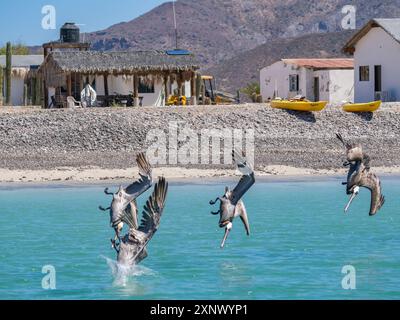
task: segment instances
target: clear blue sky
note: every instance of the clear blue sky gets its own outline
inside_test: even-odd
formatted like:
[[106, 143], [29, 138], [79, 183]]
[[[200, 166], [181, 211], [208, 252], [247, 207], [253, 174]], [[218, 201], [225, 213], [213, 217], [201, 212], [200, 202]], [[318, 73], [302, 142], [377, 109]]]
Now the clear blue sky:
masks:
[[[80, 27], [82, 32], [89, 32], [104, 29], [116, 23], [131, 20], [144, 13], [169, 0], [0, 0], [0, 46], [4, 45], [7, 41], [16, 42], [20, 42], [27, 45], [40, 45], [45, 42], [59, 39], [59, 27], [65, 22], [74, 22], [85, 25]], [[55, 7], [56, 11], [56, 30], [42, 30], [42, 20], [44, 16], [41, 11], [44, 5], [51, 5]]]

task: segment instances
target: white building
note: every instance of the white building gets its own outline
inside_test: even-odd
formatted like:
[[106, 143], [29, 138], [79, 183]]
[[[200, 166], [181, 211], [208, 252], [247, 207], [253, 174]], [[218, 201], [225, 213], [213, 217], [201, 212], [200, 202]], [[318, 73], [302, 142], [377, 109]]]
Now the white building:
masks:
[[[32, 69], [36, 69], [40, 66], [43, 61], [43, 55], [12, 55], [11, 63], [12, 67], [11, 76], [11, 104], [14, 106], [19, 106], [23, 105], [24, 101], [24, 89], [25, 79], [28, 73]], [[0, 67], [5, 69], [6, 65], [6, 55], [0, 55]], [[0, 79], [0, 81], [3, 81], [3, 96], [5, 96], [6, 85], [5, 78], [5, 72], [3, 72], [3, 79]]]
[[278, 96], [282, 98], [292, 98], [297, 95], [302, 95], [312, 101], [328, 101], [331, 103], [339, 103], [345, 100], [353, 100], [353, 86], [354, 82], [353, 59], [283, 59], [273, 64], [260, 70], [260, 87], [262, 98], [266, 101]]
[[355, 102], [367, 102], [376, 100], [391, 101], [400, 101], [400, 19], [374, 19], [369, 22], [348, 41], [344, 48], [344, 51], [353, 54], [355, 63], [354, 75], [355, 81]]

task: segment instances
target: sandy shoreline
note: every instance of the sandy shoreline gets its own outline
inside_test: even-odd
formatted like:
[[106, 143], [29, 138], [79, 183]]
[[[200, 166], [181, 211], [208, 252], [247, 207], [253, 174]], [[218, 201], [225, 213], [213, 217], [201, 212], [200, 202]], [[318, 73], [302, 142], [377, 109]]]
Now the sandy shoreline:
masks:
[[[273, 109], [264, 104], [248, 104], [231, 106], [202, 106], [183, 108], [102, 108], [71, 110], [48, 110], [36, 109], [0, 110], [0, 184], [20, 183], [41, 184], [91, 184], [132, 180], [137, 174], [135, 155], [154, 146], [154, 139], [149, 139], [149, 132], [156, 130], [168, 148], [170, 141], [175, 142], [177, 133], [170, 128], [190, 129], [198, 139], [197, 143], [190, 144], [190, 150], [198, 153], [201, 149], [202, 133], [204, 129], [226, 129], [233, 134], [235, 129], [243, 133], [253, 129], [254, 159], [257, 178], [272, 180], [326, 179], [346, 176], [346, 169], [341, 167], [345, 157], [343, 146], [336, 140], [335, 133], [339, 132], [345, 137], [364, 146], [366, 153], [370, 155], [372, 168], [377, 174], [400, 175], [400, 138], [400, 104], [386, 104], [373, 115], [346, 113], [333, 106], [322, 112], [313, 114]], [[164, 176], [171, 181], [184, 180], [190, 183], [201, 183], [208, 181], [236, 180], [239, 175], [231, 165], [200, 165], [156, 168], [153, 176]], [[221, 148], [213, 143], [212, 148]], [[181, 147], [189, 147], [184, 144], [177, 144]]]
[[[106, 169], [91, 167], [93, 168], [60, 168], [52, 170], [16, 170], [0, 169], [0, 183], [22, 183], [63, 182], [77, 182], [92, 183], [130, 180], [137, 176], [137, 168], [119, 169]], [[174, 167], [154, 168], [154, 176], [163, 176], [170, 180], [176, 181], [185, 180], [213, 180], [219, 178], [227, 179], [239, 176], [238, 172], [234, 170], [228, 170], [210, 169], [206, 170], [200, 169], [193, 169]], [[346, 175], [346, 169], [312, 169], [273, 165], [266, 167], [255, 172], [258, 177], [278, 177], [286, 178], [291, 177], [295, 178], [306, 177], [337, 177]], [[378, 174], [400, 174], [400, 167], [374, 167], [374, 171]]]

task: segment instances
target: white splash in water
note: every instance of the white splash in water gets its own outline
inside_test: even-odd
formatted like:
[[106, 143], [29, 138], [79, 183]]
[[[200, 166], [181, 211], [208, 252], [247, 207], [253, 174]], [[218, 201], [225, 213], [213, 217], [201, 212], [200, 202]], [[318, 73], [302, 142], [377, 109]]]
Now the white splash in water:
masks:
[[155, 275], [156, 273], [152, 270], [143, 266], [139, 265], [128, 266], [120, 264], [116, 261], [104, 256], [100, 256], [106, 260], [107, 264], [110, 268], [114, 279], [113, 286], [121, 287], [125, 287], [129, 284], [129, 280], [135, 277], [146, 275]]

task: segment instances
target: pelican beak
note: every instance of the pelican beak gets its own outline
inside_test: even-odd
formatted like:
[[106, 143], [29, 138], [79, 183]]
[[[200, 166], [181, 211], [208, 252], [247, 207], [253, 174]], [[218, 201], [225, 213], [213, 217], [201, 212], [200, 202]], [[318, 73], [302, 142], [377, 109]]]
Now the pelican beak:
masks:
[[232, 229], [232, 223], [230, 222], [226, 225], [225, 232], [221, 245], [221, 249], [224, 248], [225, 244], [226, 241], [231, 229]]
[[353, 192], [349, 200], [349, 201], [346, 206], [344, 211], [346, 214], [351, 204], [355, 198], [359, 193], [359, 189], [360, 188], [356, 187]]

